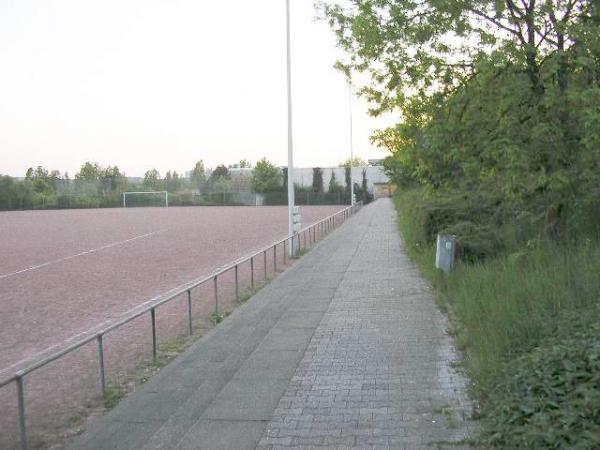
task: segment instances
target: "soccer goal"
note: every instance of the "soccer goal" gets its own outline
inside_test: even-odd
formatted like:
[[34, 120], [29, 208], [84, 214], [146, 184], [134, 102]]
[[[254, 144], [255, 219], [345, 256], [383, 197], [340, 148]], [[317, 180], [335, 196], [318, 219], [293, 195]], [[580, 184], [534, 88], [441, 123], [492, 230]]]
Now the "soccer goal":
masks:
[[152, 206], [160, 206], [169, 207], [168, 191], [152, 191], [150, 192], [124, 192], [122, 198], [122, 207]]

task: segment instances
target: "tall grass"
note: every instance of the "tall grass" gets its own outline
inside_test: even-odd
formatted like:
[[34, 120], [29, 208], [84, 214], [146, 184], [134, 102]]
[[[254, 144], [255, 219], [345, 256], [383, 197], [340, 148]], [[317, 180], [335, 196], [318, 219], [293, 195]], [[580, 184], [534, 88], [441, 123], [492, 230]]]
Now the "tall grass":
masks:
[[542, 243], [475, 264], [458, 263], [451, 275], [447, 277], [435, 268], [435, 244], [426, 240], [421, 217], [422, 195], [408, 191], [399, 194], [395, 199], [398, 210], [398, 221], [407, 253], [418, 264], [421, 271], [435, 286], [444, 306], [449, 306], [456, 320], [459, 344], [465, 347], [469, 370], [476, 385], [490, 386], [506, 361], [541, 344], [544, 339], [556, 333], [559, 327], [566, 326], [561, 321], [562, 313], [582, 309], [600, 300], [600, 242], [589, 240], [573, 246], [546, 243]]
[[589, 242], [570, 248], [545, 245], [520, 253], [518, 259], [512, 255], [502, 256], [490, 262], [474, 265], [459, 265], [454, 273], [448, 278], [444, 291], [447, 299], [459, 322], [461, 338], [467, 349], [469, 370], [482, 395], [496, 381], [506, 362], [545, 343], [547, 339], [555, 336], [562, 328], [570, 326], [562, 318], [573, 311], [587, 311], [589, 306], [597, 302], [600, 296], [600, 244]]

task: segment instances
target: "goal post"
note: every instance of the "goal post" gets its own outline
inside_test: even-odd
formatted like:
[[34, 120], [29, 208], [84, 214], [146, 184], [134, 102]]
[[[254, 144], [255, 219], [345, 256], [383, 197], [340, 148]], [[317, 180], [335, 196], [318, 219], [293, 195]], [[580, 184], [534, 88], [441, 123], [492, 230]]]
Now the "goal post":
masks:
[[[129, 206], [159, 206], [158, 204], [154, 204], [156, 198], [160, 198], [160, 206], [168, 207], [169, 205], [168, 191], [131, 191], [129, 192], [123, 192], [122, 197], [122, 207], [128, 207], [128, 198], [129, 200]], [[131, 205], [131, 197], [137, 197], [138, 201], [132, 203], [135, 205]], [[145, 200], [139, 201], [140, 198], [145, 198]]]

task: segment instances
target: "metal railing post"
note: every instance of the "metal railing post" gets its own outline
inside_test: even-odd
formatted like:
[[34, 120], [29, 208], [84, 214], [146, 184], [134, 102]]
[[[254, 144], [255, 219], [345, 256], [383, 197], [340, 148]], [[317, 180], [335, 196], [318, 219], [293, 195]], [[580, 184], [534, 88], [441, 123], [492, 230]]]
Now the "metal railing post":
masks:
[[254, 290], [254, 259], [253, 255], [250, 259], [251, 273], [251, 289]]
[[238, 266], [236, 263], [235, 268], [235, 289], [236, 301], [240, 302], [239, 301], [240, 299], [239, 290], [239, 278], [238, 271], [239, 273]]
[[267, 278], [267, 254], [266, 249], [263, 253], [263, 257], [264, 273], [264, 279], [266, 282]]
[[273, 247], [274, 263], [274, 272], [276, 275], [277, 271], [277, 245], [276, 243]]
[[192, 313], [192, 304], [191, 291], [189, 288], [187, 291], [187, 296], [188, 316], [188, 327], [189, 335], [193, 334]]
[[215, 308], [215, 316], [218, 316], [219, 314], [218, 301], [218, 286], [217, 277], [216, 275], [213, 279], [214, 292]]
[[23, 376], [18, 376], [16, 379], [17, 388], [18, 410], [19, 427], [20, 443], [20, 447], [22, 450], [26, 450], [28, 446], [27, 442], [26, 423], [25, 411], [24, 390], [24, 385]]
[[155, 308], [152, 308], [151, 311], [152, 336], [153, 358], [156, 362], [157, 356], [157, 349], [156, 328], [156, 319]]
[[284, 267], [286, 266], [287, 262], [287, 250], [286, 246], [287, 240], [286, 238], [283, 242], [283, 263]]
[[104, 395], [106, 390], [105, 375], [104, 357], [103, 346], [103, 335], [99, 334], [97, 337], [98, 352], [99, 372], [100, 383], [102, 392], [102, 395]]

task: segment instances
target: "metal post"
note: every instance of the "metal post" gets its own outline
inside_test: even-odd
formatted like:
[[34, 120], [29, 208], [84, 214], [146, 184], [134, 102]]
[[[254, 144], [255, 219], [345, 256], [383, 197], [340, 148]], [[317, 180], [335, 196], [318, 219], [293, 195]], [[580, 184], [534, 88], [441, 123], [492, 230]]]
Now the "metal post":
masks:
[[264, 279], [266, 282], [267, 278], [267, 254], [266, 249], [263, 253], [263, 257], [264, 273]]
[[239, 301], [240, 299], [239, 292], [239, 278], [238, 271], [239, 273], [238, 266], [236, 263], [235, 268], [235, 289], [236, 301], [240, 302]]
[[[288, 168], [287, 172], [288, 188], [288, 234], [293, 236], [293, 212], [295, 203], [294, 180], [293, 152], [292, 105], [292, 84], [291, 61], [291, 44], [290, 21], [290, 0], [286, 0], [286, 36], [287, 94], [287, 112], [288, 156]], [[293, 245], [290, 248], [290, 256], [293, 256]]]
[[253, 255], [250, 259], [251, 273], [251, 287], [253, 291], [254, 289], [254, 259]]
[[17, 388], [18, 406], [19, 425], [20, 441], [20, 446], [22, 450], [26, 450], [28, 446], [27, 442], [26, 427], [25, 407], [24, 394], [24, 390], [23, 377], [19, 375], [16, 379]]
[[98, 352], [99, 371], [100, 383], [103, 396], [106, 390], [105, 377], [104, 357], [103, 350], [103, 336], [104, 335], [100, 334], [97, 336]]
[[274, 272], [276, 275], [277, 271], [277, 244], [275, 244], [273, 248], [274, 252], [273, 251], [274, 257]]
[[192, 305], [191, 290], [188, 289], [187, 292], [188, 315], [188, 330], [190, 335], [194, 334], [193, 333], [192, 314]]
[[157, 349], [156, 328], [156, 319], [155, 308], [152, 308], [151, 311], [152, 334], [153, 358], [155, 361], [157, 358]]
[[218, 301], [218, 288], [217, 277], [216, 275], [213, 279], [214, 292], [215, 302], [215, 316], [218, 316], [219, 314]]
[[351, 199], [351, 205], [354, 205], [355, 202], [354, 197], [354, 185], [352, 176], [353, 156], [353, 125], [352, 102], [352, 85], [350, 79], [348, 80], [349, 90], [349, 126], [350, 160], [350, 169]]
[[283, 241], [283, 261], [284, 267], [287, 263], [286, 247], [287, 240], [287, 239]]
[[316, 243], [316, 227], [313, 226], [312, 230], [313, 232], [313, 244]]

